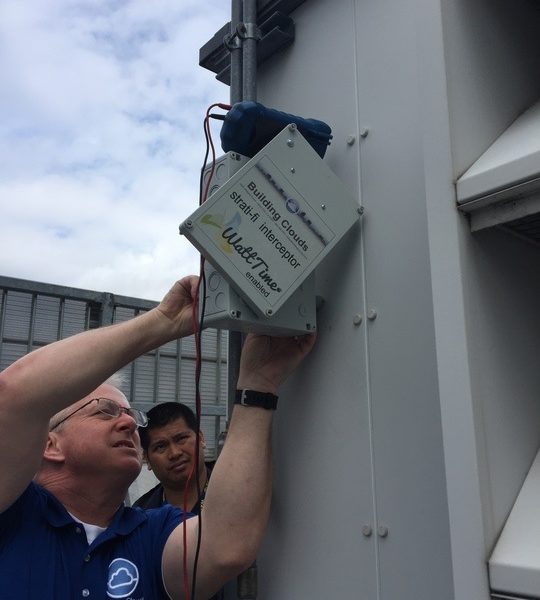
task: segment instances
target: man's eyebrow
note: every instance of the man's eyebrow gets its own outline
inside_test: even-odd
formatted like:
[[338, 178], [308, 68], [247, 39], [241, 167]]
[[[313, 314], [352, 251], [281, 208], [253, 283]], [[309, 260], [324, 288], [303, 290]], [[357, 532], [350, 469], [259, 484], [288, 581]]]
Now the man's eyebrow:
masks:
[[150, 443], [150, 446], [152, 446], [156, 445], [160, 443], [166, 443], [168, 440], [165, 438], [158, 438], [154, 440], [153, 439]]

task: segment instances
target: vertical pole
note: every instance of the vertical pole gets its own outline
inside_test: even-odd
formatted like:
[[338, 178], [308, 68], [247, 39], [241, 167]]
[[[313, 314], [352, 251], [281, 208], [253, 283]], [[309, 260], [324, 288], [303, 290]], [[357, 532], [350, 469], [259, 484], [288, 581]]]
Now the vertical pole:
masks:
[[[236, 384], [238, 378], [242, 340], [241, 333], [237, 332], [229, 331], [228, 338], [228, 349], [227, 363], [228, 375], [227, 398], [227, 419], [231, 415], [235, 398]], [[231, 50], [231, 65], [230, 98], [232, 104], [243, 100], [243, 64], [244, 60], [243, 53], [243, 46], [240, 45], [239, 48]], [[231, 35], [234, 35], [237, 30], [237, 26], [241, 23], [244, 17], [243, 0], [231, 0]]]
[[4, 289], [1, 290], [0, 307], [0, 370], [2, 370], [1, 365], [1, 358], [3, 346], [3, 340], [4, 334], [3, 336], [5, 321], [5, 317], [7, 310], [7, 299], [8, 291]]
[[[222, 348], [224, 332], [218, 329], [216, 332], [216, 357], [215, 380], [215, 405], [219, 406], [221, 398], [221, 372]], [[214, 430], [215, 452], [215, 458], [217, 458], [217, 452], [218, 442], [221, 426], [221, 416], [214, 416]]]
[[161, 347], [159, 347], [155, 350], [154, 361], [154, 381], [153, 396], [152, 400], [154, 404], [157, 404], [159, 399], [159, 383], [160, 379], [161, 357], [161, 352], [160, 354]]
[[101, 307], [100, 322], [100, 326], [106, 326], [110, 325], [114, 323], [115, 307], [115, 298], [113, 294], [106, 292], [102, 294]]
[[175, 368], [175, 402], [181, 402], [181, 389], [180, 385], [181, 375], [182, 348], [181, 338], [176, 341], [176, 350], [177, 358]]
[[[136, 379], [137, 359], [132, 361], [130, 368], [130, 401], [133, 402], [137, 401], [136, 394]], [[139, 315], [140, 311], [139, 309], [134, 309], [134, 317]]]
[[65, 298], [60, 296], [58, 320], [57, 336], [57, 340], [61, 340], [63, 337], [64, 320], [65, 312]]
[[33, 349], [33, 345], [34, 331], [36, 310], [37, 294], [33, 292], [32, 296], [30, 314], [30, 318], [28, 334], [27, 353], [30, 353]]
[[[256, 83], [257, 71], [257, 40], [252, 37], [249, 37], [243, 40], [242, 53], [242, 72], [243, 100], [256, 101], [257, 97], [257, 87]], [[253, 31], [257, 24], [257, 5], [256, 0], [243, 0], [243, 20], [245, 25], [252, 25], [247, 31]]]
[[[234, 104], [242, 100], [242, 48], [239, 46], [230, 50], [230, 103]], [[230, 30], [231, 36], [234, 36], [238, 25], [242, 20], [242, 0], [231, 0], [231, 15]], [[233, 40], [237, 41], [234, 37]]]

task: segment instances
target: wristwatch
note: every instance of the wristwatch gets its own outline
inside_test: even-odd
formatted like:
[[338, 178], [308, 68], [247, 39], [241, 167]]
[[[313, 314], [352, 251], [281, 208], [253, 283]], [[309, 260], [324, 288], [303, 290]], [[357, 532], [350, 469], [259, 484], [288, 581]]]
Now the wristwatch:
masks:
[[235, 400], [235, 404], [239, 404], [243, 406], [247, 406], [258, 407], [270, 410], [276, 410], [277, 406], [278, 396], [271, 393], [267, 393], [251, 390], [236, 390]]

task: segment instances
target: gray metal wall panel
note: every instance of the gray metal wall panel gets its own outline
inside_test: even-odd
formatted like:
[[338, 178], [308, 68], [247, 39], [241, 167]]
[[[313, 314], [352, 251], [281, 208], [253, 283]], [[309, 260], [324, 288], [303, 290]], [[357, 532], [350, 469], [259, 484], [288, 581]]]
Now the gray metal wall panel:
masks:
[[32, 295], [24, 293], [10, 291], [7, 296], [6, 307], [6, 314], [4, 328], [4, 336], [7, 338], [14, 338], [20, 340], [27, 340], [30, 326]]
[[[365, 321], [359, 328], [353, 325], [354, 314], [364, 314], [364, 293], [362, 243], [358, 226], [316, 271], [317, 289], [326, 302], [318, 316], [319, 342], [308, 362], [281, 392], [274, 433], [275, 473], [274, 499], [271, 522], [259, 561], [259, 596], [261, 600], [321, 598], [377, 598], [379, 577], [376, 534], [365, 538], [361, 532], [364, 525], [375, 527], [371, 441], [370, 402], [367, 365]], [[325, 160], [354, 193], [359, 194], [357, 96], [355, 15], [353, 2], [328, 2], [313, 0], [292, 13], [297, 31], [294, 45], [261, 67], [258, 98], [266, 105], [304, 116], [325, 120], [332, 126], [334, 137]], [[356, 136], [357, 143], [350, 147], [346, 141], [349, 135]]]
[[131, 401], [135, 404], [139, 402], [144, 402], [153, 401], [154, 395], [155, 359], [153, 355], [145, 355], [136, 359], [134, 362], [135, 384], [135, 388], [132, 392]]
[[64, 317], [61, 337], [64, 338], [81, 332], [87, 329], [87, 311], [86, 313], [87, 306], [86, 302], [68, 299], [66, 299], [64, 309]]
[[442, 0], [449, 109], [453, 157], [453, 172], [455, 179], [463, 174], [508, 126], [540, 97], [540, 79], [537, 75], [540, 69], [540, 5], [534, 0]]
[[52, 342], [58, 339], [58, 333], [60, 310], [60, 306], [61, 302], [59, 298], [38, 295], [36, 301], [36, 313], [34, 321], [34, 341], [39, 344]]
[[171, 401], [175, 401], [177, 393], [177, 383], [176, 379], [177, 367], [177, 360], [176, 356], [168, 356], [162, 353], [159, 360], [160, 365], [157, 396], [160, 402]]
[[482, 474], [486, 553], [490, 552], [499, 534], [540, 445], [540, 371], [537, 365], [537, 358], [540, 354], [540, 320], [538, 309], [540, 302], [540, 248], [516, 238], [504, 231], [493, 230], [474, 234], [463, 249], [467, 259], [464, 269], [471, 376], [478, 439], [482, 446]]
[[357, 43], [358, 111], [360, 126], [369, 127], [369, 134], [359, 149], [363, 202], [366, 208], [363, 231], [365, 246], [365, 271], [367, 308], [377, 310], [377, 318], [368, 324], [369, 375], [370, 379], [377, 521], [390, 532], [379, 544], [381, 598], [453, 599], [451, 553], [437, 369], [424, 176], [422, 118], [419, 107], [418, 51], [417, 2], [386, 0], [377, 2], [357, 1]]
[[[319, 320], [320, 342], [308, 365], [287, 389], [276, 419], [276, 498], [269, 535], [259, 563], [261, 574], [261, 599], [348, 597], [419, 600], [453, 599], [452, 568], [435, 342], [420, 112], [418, 108], [418, 52], [415, 2], [382, 1], [328, 2], [313, 0], [293, 13], [296, 25], [295, 45], [260, 70], [259, 98], [263, 104], [329, 121], [335, 134], [326, 160], [354, 191], [359, 185], [364, 206], [362, 241], [351, 236], [317, 273], [318, 287], [326, 301]], [[362, 538], [362, 524], [389, 526], [388, 538]], [[366, 322], [366, 309], [377, 309], [377, 319]], [[356, 330], [351, 321], [357, 312], [365, 318]], [[364, 141], [358, 135], [362, 127], [370, 130]], [[347, 146], [347, 136], [354, 135], [357, 143]]]
[[27, 353], [27, 344], [21, 344], [7, 343], [5, 342], [2, 347], [2, 350], [0, 364], [0, 370], [2, 370], [23, 356]]
[[441, 407], [452, 555], [453, 583], [455, 600], [488, 599], [489, 591], [487, 577], [479, 460], [479, 448], [475, 427], [475, 412], [471, 387], [467, 334], [466, 330], [461, 248], [471, 236], [467, 220], [456, 211], [447, 91], [447, 76], [445, 65], [441, 8], [439, 3], [428, 0], [420, 0], [416, 14], [418, 31], [419, 91], [418, 113], [422, 115], [423, 160], [430, 247], [430, 259], [435, 325], [437, 369]]
[[420, 50], [421, 79], [425, 175], [428, 205], [439, 380], [444, 419], [446, 465], [456, 599], [488, 597], [485, 563], [540, 441], [538, 372], [534, 364], [539, 345], [537, 308], [539, 298], [538, 249], [497, 230], [472, 235], [466, 217], [457, 213], [453, 178], [470, 165], [523, 109], [540, 95], [538, 72], [540, 30], [538, 2], [489, 2], [475, 0], [466, 2], [443, 1], [443, 18], [436, 14], [438, 7], [425, 0], [419, 17], [424, 33]]

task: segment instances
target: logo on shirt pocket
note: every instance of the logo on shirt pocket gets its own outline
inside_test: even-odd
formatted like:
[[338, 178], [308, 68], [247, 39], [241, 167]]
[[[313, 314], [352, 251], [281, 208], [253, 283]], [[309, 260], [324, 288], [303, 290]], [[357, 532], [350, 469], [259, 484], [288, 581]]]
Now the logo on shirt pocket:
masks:
[[116, 558], [109, 564], [107, 591], [107, 595], [111, 598], [118, 599], [125, 598], [134, 592], [139, 582], [139, 572], [137, 566], [129, 560], [121, 558]]

